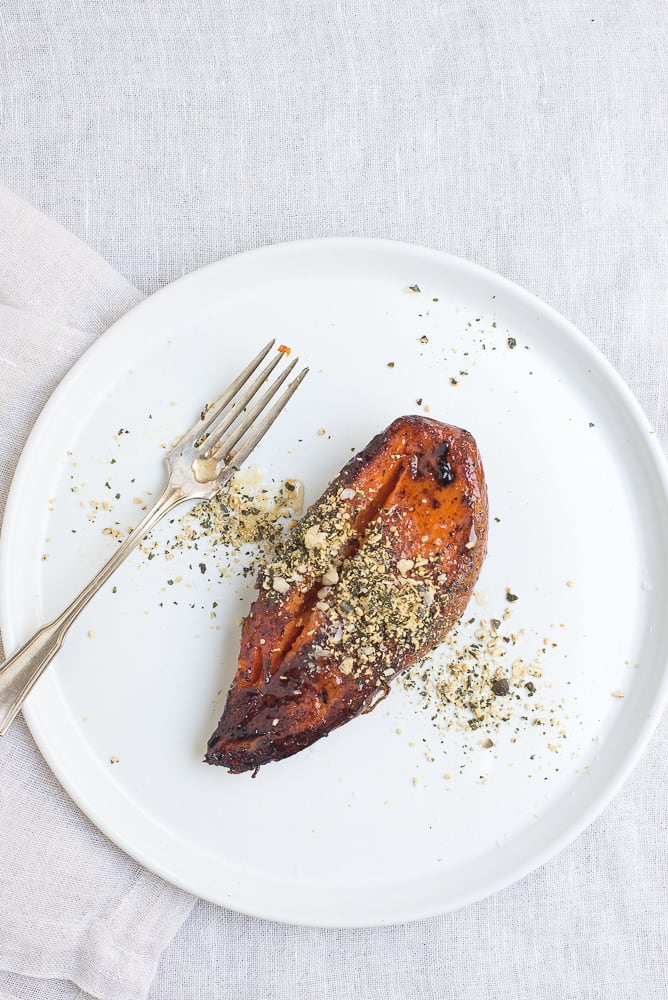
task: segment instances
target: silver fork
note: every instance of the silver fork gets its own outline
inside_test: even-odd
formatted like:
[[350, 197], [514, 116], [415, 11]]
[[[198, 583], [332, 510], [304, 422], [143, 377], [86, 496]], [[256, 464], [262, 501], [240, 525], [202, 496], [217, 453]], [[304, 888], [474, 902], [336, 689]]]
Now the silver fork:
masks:
[[276, 400], [278, 391], [294, 369], [299, 359], [293, 360], [253, 402], [285, 354], [279, 351], [259, 373], [254, 375], [276, 343], [273, 339], [240, 374], [214, 404], [204, 411], [194, 425], [166, 456], [169, 475], [166, 487], [154, 506], [115, 551], [111, 558], [73, 601], [58, 617], [35, 633], [15, 654], [0, 664], [0, 737], [5, 734], [32, 688], [61, 647], [67, 631], [83, 609], [118, 567], [163, 516], [180, 503], [191, 499], [210, 500], [242, 466], [308, 373], [308, 368], [302, 370]]

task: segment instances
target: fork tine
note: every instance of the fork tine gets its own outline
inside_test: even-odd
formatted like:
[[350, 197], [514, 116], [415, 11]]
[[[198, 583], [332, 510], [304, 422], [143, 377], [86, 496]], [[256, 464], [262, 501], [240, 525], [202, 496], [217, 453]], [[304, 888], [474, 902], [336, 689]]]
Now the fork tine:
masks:
[[285, 370], [276, 378], [272, 384], [249, 411], [242, 421], [231, 429], [228, 435], [220, 441], [211, 450], [213, 456], [226, 457], [234, 446], [243, 436], [262, 412], [294, 369], [299, 359], [295, 358]]
[[235, 453], [227, 466], [227, 470], [223, 474], [223, 484], [230, 478], [234, 471], [239, 470], [247, 458], [267, 432], [308, 373], [310, 369], [306, 368], [289, 385], [272, 407], [262, 421], [257, 425]]
[[200, 434], [197, 440], [197, 446], [203, 454], [211, 448], [211, 441], [220, 440], [222, 435], [238, 418], [248, 404], [254, 397], [276, 367], [286, 355], [279, 352], [242, 393], [225, 406], [218, 417], [204, 434]]
[[200, 438], [207, 431], [238, 392], [245, 384], [271, 350], [275, 343], [275, 338], [268, 343], [237, 377], [206, 412], [178, 442], [177, 448]]

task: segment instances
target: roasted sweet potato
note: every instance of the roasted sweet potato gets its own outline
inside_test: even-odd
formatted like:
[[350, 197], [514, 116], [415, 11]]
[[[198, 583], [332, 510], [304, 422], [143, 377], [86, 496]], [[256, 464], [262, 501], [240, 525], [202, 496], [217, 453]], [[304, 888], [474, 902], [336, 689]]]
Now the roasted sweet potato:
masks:
[[209, 741], [206, 761], [239, 773], [294, 754], [372, 706], [387, 693], [390, 680], [440, 643], [465, 609], [485, 556], [487, 533], [487, 496], [483, 470], [475, 441], [469, 432], [418, 415], [398, 418], [347, 465], [291, 532], [274, 562], [262, 569], [257, 582], [259, 593], [243, 625], [238, 669], [217, 729]]

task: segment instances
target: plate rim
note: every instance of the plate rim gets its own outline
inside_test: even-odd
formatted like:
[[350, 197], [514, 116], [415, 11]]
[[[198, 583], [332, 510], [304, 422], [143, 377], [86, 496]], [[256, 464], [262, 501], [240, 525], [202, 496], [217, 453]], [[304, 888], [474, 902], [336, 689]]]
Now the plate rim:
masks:
[[[122, 315], [87, 348], [54, 389], [32, 427], [19, 458], [9, 490], [0, 539], [0, 625], [7, 650], [18, 647], [10, 608], [9, 568], [11, 548], [7, 540], [10, 527], [20, 514], [22, 487], [31, 467], [30, 456], [53, 412], [88, 365], [116, 337], [118, 328], [169, 296], [197, 275], [224, 270], [242, 258], [263, 262], [300, 250], [313, 251], [355, 247], [421, 256], [466, 271], [488, 283], [492, 282], [547, 317], [565, 338], [587, 357], [626, 408], [625, 417], [644, 442], [647, 456], [668, 508], [668, 461], [646, 415], [627, 383], [604, 354], [571, 322], [531, 292], [502, 275], [465, 258], [422, 245], [370, 237], [348, 236], [284, 241], [233, 254], [186, 273], [150, 295]], [[489, 883], [483, 895], [478, 891], [462, 892], [451, 902], [405, 906], [406, 915], [388, 919], [310, 919], [292, 917], [269, 906], [260, 911], [235, 899], [221, 899], [217, 893], [201, 896], [217, 904], [259, 918], [276, 920], [288, 924], [323, 927], [366, 927], [399, 924], [452, 911], [489, 896], [514, 883], [558, 855], [586, 829], [619, 792], [649, 743], [668, 700], [668, 658], [657, 681], [655, 698], [650, 711], [637, 723], [635, 736], [626, 757], [610, 777], [602, 781], [587, 805], [561, 834]], [[61, 768], [40, 723], [40, 713], [28, 699], [22, 713], [44, 759], [63, 788], [88, 817], [118, 847], [148, 869], [179, 888], [201, 894], [186, 880], [122, 836], [87, 800], [82, 799], [65, 769]]]

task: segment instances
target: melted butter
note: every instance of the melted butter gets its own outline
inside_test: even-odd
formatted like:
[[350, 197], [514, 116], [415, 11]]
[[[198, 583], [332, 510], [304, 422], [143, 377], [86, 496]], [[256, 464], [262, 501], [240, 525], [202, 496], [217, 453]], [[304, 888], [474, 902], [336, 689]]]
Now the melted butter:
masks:
[[219, 460], [212, 457], [208, 458], [197, 458], [193, 461], [192, 466], [193, 475], [198, 483], [207, 483], [213, 481], [218, 478], [219, 472]]
[[251, 465], [236, 473], [234, 477], [234, 482], [237, 488], [242, 491], [246, 488], [256, 487], [262, 484], [265, 474], [264, 469], [258, 465]]

